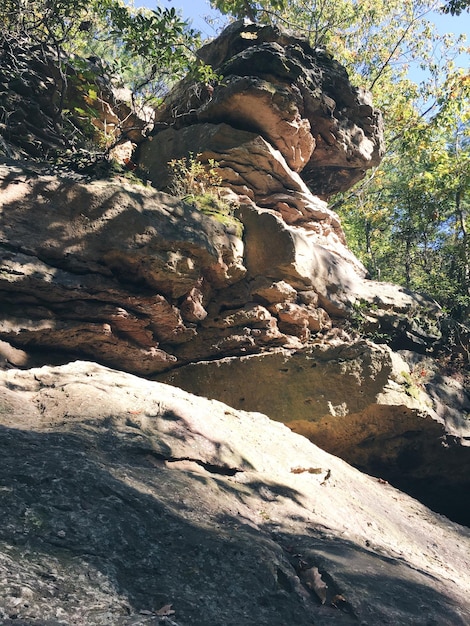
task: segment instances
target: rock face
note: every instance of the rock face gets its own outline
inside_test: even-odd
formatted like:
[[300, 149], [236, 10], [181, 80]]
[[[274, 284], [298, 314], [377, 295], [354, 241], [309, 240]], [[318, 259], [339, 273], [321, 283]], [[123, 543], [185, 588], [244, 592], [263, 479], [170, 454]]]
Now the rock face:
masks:
[[[236, 22], [201, 53], [224, 78], [219, 85], [199, 85], [188, 80], [177, 86], [156, 116], [155, 133], [143, 142], [135, 160], [155, 186], [131, 184], [124, 179], [91, 182], [82, 175], [53, 174], [45, 165], [7, 161], [0, 167], [0, 361], [3, 368], [63, 363], [78, 356], [136, 374], [160, 378], [204, 396], [217, 398], [240, 408], [262, 411], [368, 472], [393, 481], [458, 521], [470, 523], [465, 505], [469, 484], [469, 433], [466, 419], [470, 404], [464, 385], [442, 376], [430, 353], [440, 339], [441, 310], [432, 300], [393, 285], [369, 281], [362, 265], [347, 248], [340, 221], [324, 199], [352, 184], [379, 161], [382, 150], [381, 118], [366, 94], [350, 85], [345, 71], [322, 51], [313, 50], [304, 42], [270, 27]], [[168, 161], [190, 153], [200, 153], [202, 161], [214, 159], [223, 184], [220, 194], [231, 202], [229, 214], [217, 209], [206, 215], [196, 199], [168, 196]]]
[[194, 393], [218, 399], [236, 408], [260, 411], [288, 425], [292, 430], [305, 436], [325, 450], [342, 458], [364, 471], [388, 480], [405, 491], [418, 497], [429, 506], [469, 526], [470, 518], [466, 496], [470, 489], [469, 470], [470, 426], [466, 417], [470, 408], [470, 403], [465, 387], [453, 378], [441, 375], [439, 366], [430, 358], [417, 359], [415, 354], [393, 352], [387, 347], [363, 340], [346, 342], [337, 340], [295, 352], [280, 349], [264, 354], [194, 363], [161, 375], [158, 379]]
[[[10, 163], [1, 169], [3, 210], [0, 218], [2, 318], [0, 338], [21, 349], [54, 349], [66, 354], [80, 354], [135, 373], [148, 375], [198, 360], [262, 352], [279, 347], [299, 349], [333, 326], [332, 317], [348, 317], [355, 302], [375, 302], [375, 330], [393, 331], [410, 347], [429, 344], [430, 335], [408, 317], [412, 307], [437, 315], [435, 303], [393, 287], [364, 280], [365, 270], [347, 248], [339, 220], [322, 199], [312, 193], [302, 176], [314, 187], [311, 173], [320, 169], [317, 180], [327, 183], [326, 169], [349, 185], [380, 159], [382, 140], [380, 114], [371, 108], [367, 96], [350, 85], [344, 70], [323, 52], [311, 50], [306, 43], [272, 28], [240, 23], [232, 25], [200, 54], [226, 77], [213, 90], [185, 82], [176, 88], [156, 118], [156, 128], [169, 127], [142, 144], [139, 163], [156, 185], [164, 187], [168, 161], [193, 149], [219, 161], [221, 175], [236, 207], [235, 216], [218, 220], [202, 214], [194, 204], [159, 194], [148, 188], [101, 181], [86, 186], [84, 179], [48, 176], [39, 167], [22, 169]], [[328, 127], [331, 145], [325, 157], [320, 142]]]
[[0, 415], [2, 472], [0, 542], [0, 622], [5, 625], [65, 626], [70, 624], [140, 626], [163, 624], [174, 626], [287, 626], [376, 624], [462, 626], [470, 622], [470, 535], [468, 529], [452, 523], [385, 483], [364, 475], [262, 414], [238, 411], [218, 402], [199, 399], [177, 389], [88, 363], [75, 362], [66, 366], [0, 372]]
[[1, 236], [2, 273], [1, 282], [3, 319], [0, 334], [20, 347], [37, 347], [81, 353], [141, 374], [154, 373], [170, 366], [177, 360], [168, 347], [184, 343], [195, 337], [194, 320], [204, 316], [198, 309], [198, 298], [239, 280], [246, 272], [242, 262], [242, 242], [221, 224], [173, 198], [144, 187], [127, 187], [121, 183], [97, 182], [86, 185], [73, 180], [54, 177], [32, 177], [17, 167], [1, 168], [6, 187], [2, 195], [3, 201]]
[[[183, 156], [195, 146], [201, 146], [200, 152], [213, 149], [217, 153], [217, 143], [189, 143], [193, 132], [203, 131], [200, 124], [228, 124], [234, 129], [252, 131], [252, 139], [231, 135], [239, 150], [251, 150], [250, 144], [265, 139], [281, 164], [285, 164], [293, 172], [299, 172], [313, 194], [326, 197], [338, 191], [347, 189], [364, 176], [365, 170], [379, 164], [383, 149], [382, 119], [379, 112], [373, 108], [370, 95], [352, 86], [343, 67], [322, 50], [311, 48], [307, 42], [272, 27], [240, 21], [230, 25], [217, 39], [200, 50], [200, 57], [224, 78], [210, 90], [185, 80], [169, 97], [165, 108], [156, 115], [156, 125], [170, 124], [174, 129], [157, 134], [158, 143], [173, 151], [183, 150]], [[237, 149], [234, 145], [235, 154], [221, 152], [222, 175], [259, 201], [264, 197], [264, 205], [274, 208], [276, 175], [269, 188], [266, 175], [260, 187], [246, 182], [243, 165], [237, 162]], [[152, 167], [154, 148], [148, 145], [143, 146], [142, 161], [144, 166], [148, 164], [151, 176], [157, 174]], [[292, 175], [292, 191], [297, 191], [298, 179]], [[258, 157], [256, 147], [252, 160]]]

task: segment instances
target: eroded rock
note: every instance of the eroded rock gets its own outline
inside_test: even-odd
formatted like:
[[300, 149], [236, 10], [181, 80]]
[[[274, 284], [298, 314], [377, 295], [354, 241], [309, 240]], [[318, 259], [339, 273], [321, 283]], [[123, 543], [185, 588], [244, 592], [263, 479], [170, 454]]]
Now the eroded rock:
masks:
[[52, 44], [32, 45], [30, 39], [20, 33], [6, 31], [0, 35], [0, 105], [3, 115], [0, 125], [0, 154], [9, 158], [29, 158], [45, 160], [59, 156], [63, 158], [66, 150], [89, 148], [90, 142], [96, 140], [101, 144], [104, 136], [108, 142], [117, 144], [112, 151], [114, 158], [121, 163], [129, 160], [136, 145], [152, 127], [154, 111], [147, 106], [136, 107], [130, 90], [115, 88], [103, 68], [95, 65], [91, 59], [80, 58], [78, 65], [74, 56], [66, 59], [62, 50], [59, 69], [58, 51]]
[[[329, 341], [296, 352], [280, 349], [264, 354], [194, 363], [162, 375], [159, 379], [196, 394], [223, 401], [236, 408], [262, 412], [284, 423], [322, 448], [367, 472], [391, 481], [402, 489], [411, 493], [439, 511], [466, 524], [470, 523], [465, 494], [470, 487], [468, 472], [470, 460], [470, 426], [466, 417], [470, 407], [470, 399], [461, 383], [449, 377], [443, 378], [435, 361], [421, 358], [414, 353], [406, 353], [407, 359], [385, 347], [364, 340], [334, 339], [333, 333]], [[284, 319], [291, 325], [298, 323], [292, 315]]]
[[[191, 340], [196, 334], [192, 323], [205, 317], [195, 304], [202, 305], [212, 291], [240, 280], [246, 272], [243, 262], [243, 244], [237, 236], [229, 233], [224, 226], [189, 205], [145, 187], [129, 186], [111, 182], [82, 183], [52, 176], [31, 178], [22, 170], [3, 168], [5, 184], [0, 229], [2, 272], [0, 280], [2, 318], [0, 336], [20, 347], [62, 350], [67, 353], [80, 353], [140, 374], [149, 374], [172, 366], [177, 361], [170, 347]], [[190, 314], [189, 300], [194, 304]]]
[[0, 413], [2, 473], [2, 499], [0, 533], [0, 620], [5, 624], [148, 626], [164, 622], [181, 626], [244, 626], [327, 625], [394, 623], [398, 626], [426, 626], [434, 621], [445, 626], [463, 626], [469, 622], [470, 532], [436, 514], [390, 486], [361, 473], [261, 414], [237, 411], [221, 403], [197, 398], [183, 391], [89, 363], [76, 362], [63, 367], [0, 372]]
[[[301, 172], [311, 191], [317, 195], [326, 196], [349, 187], [363, 177], [365, 170], [379, 163], [383, 150], [382, 116], [373, 108], [370, 95], [352, 86], [343, 67], [322, 50], [313, 50], [306, 41], [271, 26], [263, 26], [240, 20], [226, 28], [220, 36], [200, 50], [201, 58], [223, 76], [222, 83], [209, 90], [196, 84], [185, 81], [171, 93], [165, 107], [156, 116], [156, 122], [184, 127], [206, 122], [227, 123], [233, 128], [255, 132], [281, 153], [287, 164], [292, 170]], [[145, 146], [143, 161], [145, 166], [149, 149]]]

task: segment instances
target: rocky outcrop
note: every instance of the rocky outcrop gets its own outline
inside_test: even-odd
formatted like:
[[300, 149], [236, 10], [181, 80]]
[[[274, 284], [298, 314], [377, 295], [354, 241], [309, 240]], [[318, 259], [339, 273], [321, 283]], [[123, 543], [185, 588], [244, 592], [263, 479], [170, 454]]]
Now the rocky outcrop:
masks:
[[[339, 219], [318, 196], [312, 193], [302, 176], [315, 170], [325, 123], [335, 138], [329, 157], [322, 158], [322, 168], [346, 168], [342, 179], [350, 182], [379, 160], [382, 147], [380, 114], [371, 109], [368, 121], [358, 111], [365, 111], [367, 96], [350, 85], [344, 70], [320, 51], [311, 50], [306, 43], [270, 27], [239, 23], [232, 25], [200, 54], [226, 77], [210, 91], [187, 81], [177, 87], [157, 116], [156, 134], [141, 145], [140, 164], [154, 182], [164, 188], [168, 177], [168, 161], [193, 149], [218, 161], [223, 184], [229, 187], [233, 215], [204, 216], [193, 201], [179, 201], [141, 186], [99, 181], [85, 187], [86, 179], [46, 176], [39, 166], [23, 169], [11, 163], [2, 168], [3, 209], [0, 226], [4, 268], [0, 288], [4, 294], [0, 338], [22, 349], [37, 348], [84, 355], [141, 374], [150, 374], [197, 360], [259, 352], [277, 347], [300, 348], [329, 328], [334, 317], [348, 317], [358, 302], [373, 302], [376, 313], [372, 323], [375, 332], [392, 331], [412, 348], [436, 338], [408, 315], [417, 306], [425, 319], [437, 313], [434, 303], [400, 289], [364, 280], [365, 270], [347, 248]], [[25, 315], [18, 315], [14, 308], [20, 307]]]
[[[156, 126], [168, 125], [181, 130], [207, 123], [213, 124], [228, 123], [232, 128], [248, 131], [268, 142], [293, 172], [299, 172], [313, 194], [326, 197], [338, 191], [347, 189], [364, 176], [365, 170], [379, 163], [383, 150], [382, 120], [379, 112], [373, 108], [370, 95], [352, 86], [345, 69], [323, 50], [311, 48], [307, 42], [271, 26], [262, 26], [246, 21], [239, 21], [228, 27], [218, 38], [201, 49], [199, 56], [223, 77], [219, 84], [204, 87], [186, 80], [173, 90], [164, 107], [156, 116]], [[227, 160], [222, 163], [222, 173], [229, 179], [234, 176], [243, 182], [243, 169], [235, 157], [224, 154]], [[177, 129], [175, 136], [157, 133], [160, 144], [174, 143], [173, 150], [178, 151], [186, 144], [183, 155], [193, 148]], [[145, 167], [154, 150], [148, 144], [143, 148], [142, 162]], [[264, 192], [248, 184], [248, 188], [257, 199]], [[150, 175], [156, 176], [155, 170], [149, 166]]]
[[[163, 379], [200, 394], [269, 414], [367, 471], [394, 481], [454, 518], [467, 522], [466, 513], [454, 507], [468, 488], [468, 429], [464, 420], [469, 404], [464, 386], [453, 387], [454, 379], [439, 378], [438, 364], [419, 365], [441, 338], [441, 312], [434, 301], [393, 285], [367, 280], [365, 269], [347, 247], [338, 216], [327, 206], [326, 196], [353, 183], [380, 159], [382, 142], [380, 114], [372, 108], [368, 96], [348, 83], [346, 72], [322, 51], [313, 50], [304, 42], [270, 27], [236, 22], [201, 53], [224, 77], [220, 84], [206, 86], [187, 81], [176, 87], [157, 116], [155, 133], [145, 141], [135, 159], [154, 185], [129, 183], [125, 178], [92, 181], [73, 173], [52, 174], [48, 166], [6, 160], [0, 168], [1, 186], [0, 239], [0, 364], [5, 368], [65, 362], [78, 356], [136, 374]], [[193, 196], [179, 198], [154, 188], [168, 189], [168, 161], [190, 153], [199, 153], [202, 161], [214, 159], [223, 184], [213, 193], [210, 211]], [[445, 495], [452, 494], [452, 506], [445, 504]]]
[[241, 279], [246, 272], [242, 257], [243, 244], [227, 227], [175, 199], [151, 189], [104, 181], [84, 184], [71, 179], [49, 176], [37, 177], [16, 167], [3, 168], [4, 182], [1, 234], [2, 273], [0, 279], [3, 315], [0, 330], [1, 337], [23, 348], [38, 348], [86, 355], [140, 374], [151, 374], [171, 366], [176, 360], [170, 349], [195, 337], [194, 321], [205, 316], [200, 299]]
[[160, 380], [197, 394], [220, 400], [236, 408], [262, 412], [288, 425], [295, 432], [302, 434], [325, 450], [342, 458], [362, 470], [387, 480], [418, 497], [428, 505], [469, 526], [470, 519], [466, 498], [470, 485], [468, 472], [470, 457], [470, 426], [466, 417], [470, 409], [470, 401], [465, 388], [457, 379], [442, 375], [440, 366], [433, 359], [417, 357], [416, 353], [395, 353], [385, 346], [362, 340], [354, 341], [343, 336], [296, 352], [278, 349], [265, 354], [194, 363], [159, 376]]
[[348, 316], [348, 304], [359, 298], [374, 300], [374, 329], [389, 326], [411, 345], [426, 342], [429, 331], [416, 332], [424, 326], [409, 316], [410, 307], [419, 307], [424, 321], [435, 304], [391, 285], [365, 282], [345, 260], [311, 241], [305, 231], [288, 227], [279, 216], [248, 203], [239, 205], [237, 214], [245, 220], [242, 240], [240, 222], [226, 215], [222, 223], [191, 204], [144, 186], [128, 185], [122, 181], [96, 181], [88, 184], [84, 179], [43, 175], [38, 168], [23, 169], [11, 163], [1, 167], [3, 208], [0, 219], [2, 317], [0, 339], [23, 349], [61, 350], [65, 358], [77, 353], [135, 373], [149, 375], [197, 360], [260, 352], [281, 346], [297, 350], [332, 327], [332, 316]]
[[173, 626], [286, 626], [376, 624], [464, 626], [470, 622], [470, 531], [436, 514], [384, 482], [364, 475], [262, 414], [238, 411], [218, 402], [196, 398], [183, 391], [89, 363], [76, 362], [62, 367], [0, 372], [0, 412], [2, 475], [0, 541], [0, 621], [5, 624], [64, 626], [68, 624], [143, 626], [166, 624]]
[[[215, 161], [222, 184], [230, 188], [242, 205], [250, 201], [251, 210], [241, 210], [239, 217], [246, 226], [246, 237], [269, 224], [270, 232], [283, 231], [280, 235], [287, 242], [281, 247], [292, 250], [285, 267], [303, 267], [298, 282], [307, 287], [312, 283], [312, 266], [321, 265], [316, 258], [326, 249], [333, 253], [326, 263], [330, 266], [337, 256], [344, 272], [352, 274], [343, 284], [365, 275], [365, 270], [347, 249], [338, 216], [330, 210], [323, 199], [338, 191], [346, 189], [363, 177], [367, 169], [379, 163], [383, 150], [382, 115], [371, 106], [370, 96], [350, 84], [346, 71], [323, 51], [311, 49], [307, 42], [274, 28], [241, 21], [231, 25], [215, 40], [201, 50], [201, 58], [223, 76], [222, 82], [204, 86], [187, 78], [172, 90], [163, 108], [156, 113], [154, 135], [140, 145], [138, 163], [152, 183], [163, 190], [169, 185], [171, 173], [168, 162], [198, 152], [202, 161]], [[251, 248], [259, 248], [262, 243], [270, 244], [270, 237], [257, 238]]]
[[[202, 85], [187, 78], [174, 88], [156, 115], [155, 130], [149, 139], [141, 143], [137, 159], [140, 166], [155, 186], [165, 189], [172, 185], [170, 162], [198, 152], [201, 162], [214, 162], [222, 184], [229, 188], [239, 208], [235, 213], [244, 226], [245, 259], [249, 277], [256, 280], [261, 277], [289, 283], [298, 292], [315, 292], [314, 305], [323, 309], [318, 315], [348, 316], [356, 303], [369, 302], [384, 313], [377, 316], [376, 330], [395, 324], [405, 335], [410, 329], [396, 320], [396, 313], [417, 308], [437, 313], [435, 304], [423, 297], [386, 285], [365, 281], [366, 271], [347, 247], [339, 219], [323, 199], [340, 190], [346, 189], [365, 175], [366, 170], [378, 164], [383, 151], [382, 115], [372, 107], [370, 95], [352, 86], [345, 70], [322, 50], [314, 50], [303, 40], [271, 27], [240, 21], [231, 25], [216, 39], [201, 50], [200, 55], [223, 79], [213, 85]], [[308, 337], [308, 313], [301, 314], [302, 296], [298, 295], [297, 323], [290, 324], [294, 337]], [[424, 331], [425, 343], [429, 341], [429, 334]]]

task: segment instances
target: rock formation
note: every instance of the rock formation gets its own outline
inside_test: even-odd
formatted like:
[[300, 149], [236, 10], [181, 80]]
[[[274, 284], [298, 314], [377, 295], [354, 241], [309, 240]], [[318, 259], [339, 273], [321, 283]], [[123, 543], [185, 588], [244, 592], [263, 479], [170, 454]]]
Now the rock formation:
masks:
[[96, 626], [245, 626], [328, 625], [463, 626], [470, 622], [470, 531], [434, 513], [381, 480], [368, 477], [261, 414], [238, 411], [218, 402], [197, 398], [177, 389], [89, 363], [78, 362], [63, 366], [0, 372], [0, 439], [2, 466], [0, 545], [0, 622], [6, 626]]
[[[338, 216], [327, 205], [329, 195], [349, 187], [379, 162], [383, 149], [382, 122], [368, 95], [350, 84], [345, 70], [323, 51], [275, 28], [237, 21], [200, 53], [223, 79], [207, 86], [188, 79], [177, 85], [155, 117], [152, 134], [131, 137], [140, 146], [132, 158], [148, 183], [136, 184], [123, 178], [98, 180], [22, 157], [44, 156], [37, 133], [28, 144], [18, 123], [5, 131], [0, 169], [0, 357], [4, 400], [0, 410], [12, 459], [32, 457], [30, 467], [7, 466], [12, 485], [25, 485], [18, 491], [7, 485], [11, 498], [4, 527], [5, 567], [27, 582], [25, 591], [10, 583], [4, 620], [36, 615], [45, 623], [135, 624], [174, 623], [171, 616], [154, 613], [179, 594], [181, 624], [347, 624], [351, 623], [458, 624], [468, 623], [468, 567], [458, 541], [464, 545], [469, 534], [387, 486], [387, 479], [458, 522], [470, 523], [466, 502], [469, 485], [470, 401], [461, 380], [444, 371], [433, 353], [441, 341], [442, 313], [434, 301], [399, 287], [368, 280], [365, 269], [348, 248]], [[206, 211], [197, 198], [172, 196], [169, 163], [190, 153], [213, 165], [221, 182], [211, 211]], [[90, 363], [30, 370], [34, 365], [60, 365], [78, 357], [174, 385], [248, 411], [261, 411], [381, 480], [366, 478], [280, 425], [206, 400], [199, 404], [184, 393]], [[50, 94], [39, 97], [31, 77], [25, 90], [8, 74], [0, 76], [2, 103], [26, 111], [28, 99], [41, 109], [47, 129]], [[89, 577], [85, 606], [96, 604], [96, 616], [64, 601], [68, 583], [75, 589]], [[247, 576], [238, 579], [230, 601], [218, 593], [234, 574], [222, 554]], [[366, 573], [393, 567], [370, 598], [371, 583]], [[118, 528], [105, 524], [109, 540], [99, 533], [97, 520], [122, 515]], [[109, 105], [102, 119], [127, 118], [128, 111]], [[66, 465], [79, 467], [85, 488], [68, 478]], [[14, 510], [22, 511], [25, 531], [12, 530]], [[54, 482], [49, 460], [65, 459]], [[152, 524], [169, 517], [171, 523], [162, 536]], [[28, 481], [46, 497], [46, 504], [34, 501]], [[79, 555], [70, 568], [60, 549]], [[57, 602], [38, 603], [45, 589]], [[45, 565], [54, 548], [52, 580]], [[163, 588], [143, 589], [149, 576]], [[349, 521], [332, 522], [341, 508]], [[325, 605], [320, 576], [329, 585]], [[224, 499], [212, 501], [216, 485]], [[250, 594], [260, 576], [263, 588]], [[87, 525], [87, 510], [96, 522]]]
[[75, 58], [68, 61], [61, 56], [59, 69], [57, 48], [53, 46], [36, 42], [34, 46], [24, 35], [12, 32], [7, 36], [0, 32], [0, 105], [2, 113], [0, 124], [0, 154], [17, 159], [26, 158], [67, 161], [67, 150], [85, 148], [91, 141], [114, 140], [119, 144], [119, 153], [130, 157], [133, 145], [142, 139], [142, 134], [152, 123], [153, 111], [144, 106], [134, 110], [130, 105], [131, 95], [128, 90], [115, 88], [103, 69], [95, 64], [92, 59], [79, 59], [79, 70], [74, 66]]
[[[203, 359], [262, 352], [279, 346], [300, 349], [334, 325], [331, 319], [348, 317], [357, 302], [374, 302], [368, 321], [379, 331], [391, 332], [402, 347], [427, 346], [438, 338], [436, 322], [430, 333], [428, 312], [435, 321], [438, 311], [435, 303], [396, 287], [365, 280], [365, 270], [347, 248], [338, 218], [311, 189], [313, 172], [325, 196], [354, 182], [380, 159], [383, 143], [380, 114], [373, 109], [367, 95], [351, 86], [343, 69], [322, 51], [314, 51], [304, 42], [272, 28], [238, 22], [200, 52], [226, 78], [211, 91], [183, 80], [155, 118], [156, 133], [141, 144], [139, 162], [156, 186], [167, 187], [168, 162], [196, 148], [206, 158], [216, 158], [223, 184], [229, 188], [236, 215], [219, 221], [202, 214], [193, 202], [159, 194], [153, 188], [102, 181], [89, 184], [83, 176], [46, 176], [39, 166], [23, 168], [8, 162], [1, 171], [3, 189], [1, 225], [4, 266], [0, 287], [4, 294], [2, 339], [22, 348], [44, 348], [85, 355], [139, 374], [150, 374]], [[321, 148], [328, 128], [330, 149]], [[246, 73], [258, 66], [256, 77]], [[18, 304], [25, 315], [17, 317]]]

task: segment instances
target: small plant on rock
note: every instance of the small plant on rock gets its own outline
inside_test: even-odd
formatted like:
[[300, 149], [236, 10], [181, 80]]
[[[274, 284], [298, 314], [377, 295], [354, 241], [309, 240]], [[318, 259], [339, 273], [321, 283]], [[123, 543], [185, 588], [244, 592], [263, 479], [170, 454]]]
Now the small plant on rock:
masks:
[[196, 196], [208, 194], [218, 197], [218, 190], [222, 184], [222, 179], [216, 170], [219, 164], [213, 159], [209, 159], [206, 164], [202, 163], [200, 154], [189, 153], [187, 157], [171, 160], [168, 164], [170, 171], [171, 182], [169, 186], [170, 194], [183, 198], [190, 196]]
[[410, 372], [404, 371], [400, 372], [403, 379], [403, 384], [406, 394], [415, 399], [419, 400], [421, 392], [424, 388], [424, 384], [426, 381], [429, 374], [427, 370], [423, 368], [419, 368]]
[[217, 171], [219, 164], [213, 159], [209, 159], [206, 164], [202, 162], [200, 154], [189, 153], [187, 157], [169, 161], [170, 177], [171, 181], [168, 187], [170, 193], [191, 204], [201, 212], [214, 218], [226, 226], [235, 228], [237, 235], [242, 237], [243, 226], [239, 220], [233, 216], [233, 205], [222, 198], [221, 191], [223, 180]]

